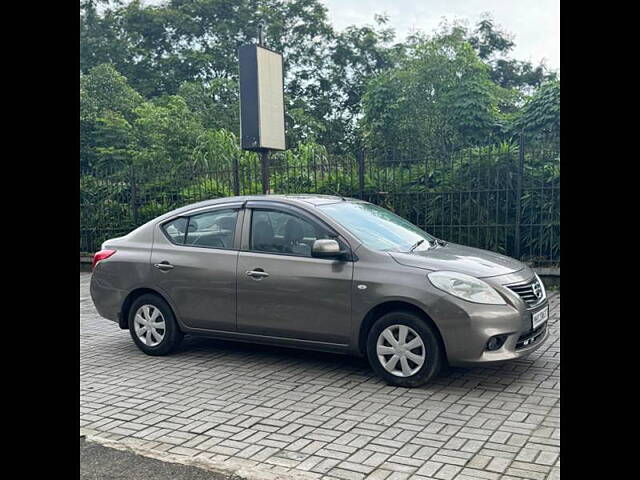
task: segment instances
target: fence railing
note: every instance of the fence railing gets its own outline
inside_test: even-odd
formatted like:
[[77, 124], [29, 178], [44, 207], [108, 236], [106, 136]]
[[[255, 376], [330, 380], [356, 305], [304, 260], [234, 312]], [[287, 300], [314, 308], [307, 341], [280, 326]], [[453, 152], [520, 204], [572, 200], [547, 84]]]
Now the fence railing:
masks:
[[[351, 156], [331, 156], [318, 151], [301, 155], [289, 152], [272, 155], [268, 169], [270, 193], [312, 193], [337, 194], [364, 199], [390, 209], [436, 236], [445, 240], [495, 251], [541, 266], [560, 265], [560, 156], [557, 149], [537, 145], [525, 146], [522, 141], [519, 146], [510, 146], [462, 150], [446, 156], [416, 155], [398, 157], [387, 152], [364, 152]], [[104, 240], [125, 234], [134, 228], [174, 208], [209, 198], [262, 193], [261, 166], [257, 156], [214, 169], [206, 169], [189, 164], [166, 166], [130, 166], [118, 168], [96, 168], [81, 174], [81, 209], [80, 252], [96, 252]]]

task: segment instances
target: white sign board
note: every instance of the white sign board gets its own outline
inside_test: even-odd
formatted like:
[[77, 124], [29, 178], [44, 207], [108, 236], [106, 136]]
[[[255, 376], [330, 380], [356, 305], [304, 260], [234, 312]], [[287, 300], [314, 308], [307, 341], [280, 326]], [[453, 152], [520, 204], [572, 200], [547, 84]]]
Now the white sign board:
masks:
[[239, 49], [240, 69], [241, 138], [242, 148], [250, 150], [285, 150], [284, 96], [283, 91], [283, 60], [281, 54], [257, 45], [245, 45]]

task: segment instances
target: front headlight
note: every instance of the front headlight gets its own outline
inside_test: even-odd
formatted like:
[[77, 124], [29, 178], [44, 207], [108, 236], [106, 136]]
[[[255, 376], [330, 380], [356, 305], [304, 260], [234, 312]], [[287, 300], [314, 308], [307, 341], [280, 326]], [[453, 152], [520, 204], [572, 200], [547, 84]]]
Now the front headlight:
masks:
[[542, 296], [540, 300], [545, 299], [546, 297], [546, 290], [544, 284], [540, 278], [537, 273], [534, 273], [535, 277], [537, 280], [541, 288]]
[[467, 301], [484, 304], [502, 305], [506, 304], [505, 300], [497, 293], [495, 289], [485, 282], [472, 276], [456, 272], [448, 271], [431, 272], [427, 275], [430, 281], [435, 287], [452, 295]]

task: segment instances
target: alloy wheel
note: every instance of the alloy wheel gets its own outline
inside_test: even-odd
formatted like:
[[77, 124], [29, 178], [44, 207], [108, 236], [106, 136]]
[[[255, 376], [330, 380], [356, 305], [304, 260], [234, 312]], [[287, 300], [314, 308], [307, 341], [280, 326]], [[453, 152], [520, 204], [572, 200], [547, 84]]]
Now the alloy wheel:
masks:
[[410, 327], [403, 325], [391, 325], [381, 332], [377, 340], [376, 349], [377, 355], [381, 364], [386, 371], [396, 376], [403, 377], [408, 377], [417, 373], [423, 365], [426, 357], [426, 350], [424, 342], [418, 333]]
[[140, 307], [137, 311], [134, 318], [134, 326], [135, 332], [139, 340], [144, 344], [151, 347], [156, 346], [162, 342], [166, 331], [165, 319], [160, 310], [155, 306], [147, 304]]

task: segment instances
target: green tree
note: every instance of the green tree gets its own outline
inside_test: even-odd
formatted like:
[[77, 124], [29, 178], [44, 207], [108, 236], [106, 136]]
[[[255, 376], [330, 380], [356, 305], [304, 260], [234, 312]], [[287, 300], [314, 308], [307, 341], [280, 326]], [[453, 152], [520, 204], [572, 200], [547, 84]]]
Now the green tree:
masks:
[[131, 130], [131, 123], [135, 117], [135, 109], [144, 102], [142, 96], [129, 86], [126, 78], [115, 70], [112, 66], [104, 64], [94, 67], [86, 74], [81, 74], [80, 83], [80, 166], [81, 172], [97, 164], [104, 165], [108, 157], [119, 162], [123, 161], [130, 154], [129, 149]]
[[102, 112], [106, 110], [117, 112], [128, 118], [132, 118], [134, 109], [144, 101], [142, 96], [129, 86], [127, 78], [122, 75], [111, 65], [104, 64], [92, 68], [87, 75], [81, 75], [80, 87], [81, 119], [89, 120], [97, 117]]
[[[287, 144], [292, 149], [302, 142], [317, 142], [334, 155], [358, 151], [365, 143], [396, 149], [403, 143], [441, 153], [455, 145], [469, 145], [497, 141], [510, 131], [528, 97], [556, 76], [545, 67], [509, 58], [516, 42], [487, 15], [471, 29], [460, 22], [445, 26], [431, 37], [419, 33], [397, 43], [386, 16], [374, 16], [373, 25], [351, 26], [336, 32], [328, 22], [326, 9], [319, 0], [168, 0], [150, 5], [139, 1], [82, 0], [81, 5], [81, 76], [95, 83], [90, 94], [81, 93], [81, 166], [89, 165], [98, 153], [96, 142], [112, 140], [121, 146], [109, 155], [114, 159], [129, 156], [126, 120], [133, 131], [133, 110], [144, 101], [175, 95], [181, 97], [202, 127], [211, 131], [225, 130], [239, 136], [237, 47], [255, 40], [258, 22], [267, 24], [267, 45], [284, 53]], [[123, 117], [113, 115], [97, 120], [108, 109]], [[409, 142], [408, 134], [417, 135]]]
[[535, 66], [530, 62], [507, 58], [515, 46], [515, 43], [510, 35], [496, 25], [490, 15], [485, 14], [484, 18], [478, 22], [475, 29], [467, 34], [468, 41], [476, 51], [481, 59], [491, 67], [491, 76], [494, 82], [505, 88], [514, 88], [526, 92], [539, 87], [545, 81], [555, 79], [557, 74], [548, 71], [544, 64]]
[[335, 86], [330, 81], [330, 48], [334, 40], [334, 32], [327, 20], [325, 7], [317, 0], [243, 0], [231, 3], [226, 0], [172, 0], [154, 5], [145, 5], [138, 0], [125, 4], [118, 2], [104, 6], [98, 14], [95, 1], [86, 1], [81, 4], [81, 71], [86, 73], [94, 66], [108, 62], [130, 79], [132, 87], [147, 98], [177, 94], [183, 96], [209, 129], [223, 128], [238, 133], [238, 77], [237, 50], [240, 45], [255, 41], [258, 24], [262, 22], [267, 25], [267, 44], [285, 55], [285, 91], [288, 99], [296, 99], [287, 107], [304, 110], [305, 115], [293, 114], [287, 119], [289, 124], [296, 118], [325, 122], [332, 114], [333, 104], [329, 98]]
[[482, 61], [464, 36], [465, 30], [455, 28], [430, 38], [413, 37], [410, 49], [397, 67], [385, 71], [368, 83], [363, 99], [363, 127], [368, 145], [377, 149], [391, 150], [401, 155], [410, 155], [414, 152], [437, 154], [449, 152], [451, 148], [490, 142], [498, 134], [499, 122], [498, 100], [504, 92], [501, 87], [492, 82], [489, 67]]
[[212, 130], [226, 129], [239, 136], [239, 95], [238, 82], [230, 79], [218, 78], [205, 83], [199, 82], [185, 82], [179, 88], [177, 94], [185, 100], [187, 105], [192, 112], [196, 114], [205, 128]]
[[134, 129], [129, 121], [120, 113], [108, 110], [97, 118], [93, 132], [93, 158], [92, 167], [97, 167], [107, 171], [112, 171], [120, 169], [132, 164], [137, 154], [137, 144]]
[[523, 131], [526, 136], [531, 139], [553, 142], [559, 142], [560, 134], [560, 84], [559, 80], [552, 80], [542, 85], [531, 98], [530, 97], [522, 109], [515, 117], [513, 122], [510, 126], [510, 131], [513, 135]]
[[[317, 0], [242, 0], [234, 3], [224, 0], [171, 0], [155, 5], [143, 5], [140, 0], [135, 0], [125, 5], [118, 2], [103, 9], [102, 14], [96, 14], [95, 2], [84, 2], [81, 6], [81, 71], [87, 71], [93, 66], [103, 63], [112, 63], [120, 71], [131, 79], [133, 87], [147, 97], [165, 94], [175, 94], [182, 83], [195, 80], [208, 81], [221, 78], [238, 79], [237, 50], [239, 46], [255, 40], [258, 23], [264, 22], [268, 25], [267, 40], [269, 45], [285, 54], [287, 69], [302, 81], [292, 83], [293, 94], [304, 95], [312, 94], [317, 81], [318, 68], [323, 62], [324, 52], [332, 37], [332, 30], [326, 19], [326, 8]], [[311, 83], [303, 82], [306, 77]]]
[[175, 166], [191, 164], [194, 150], [198, 143], [198, 138], [206, 131], [202, 125], [197, 115], [190, 111], [184, 99], [179, 96], [163, 96], [153, 102], [146, 102], [136, 109], [137, 118], [134, 123], [135, 133], [137, 138], [138, 150], [135, 159], [136, 163], [144, 165], [152, 165], [169, 169]]
[[81, 139], [80, 162], [81, 172], [94, 167], [105, 167], [115, 170], [134, 163], [163, 165], [189, 164], [198, 139], [206, 130], [203, 124], [201, 115], [190, 110], [186, 100], [180, 96], [163, 96], [151, 101], [145, 101], [142, 96], [129, 86], [126, 78], [115, 70], [113, 66], [105, 64], [92, 68], [87, 75], [81, 75], [80, 96], [80, 135]]
[[335, 35], [335, 40], [331, 48], [328, 80], [331, 85], [323, 96], [326, 100], [325, 111], [319, 112], [318, 117], [325, 119], [326, 133], [318, 137], [319, 142], [340, 153], [345, 153], [359, 148], [361, 144], [357, 122], [362, 110], [362, 97], [367, 82], [373, 77], [395, 66], [404, 49], [402, 44], [393, 42], [395, 38], [394, 30], [387, 27], [388, 16], [374, 15], [374, 26], [365, 25], [361, 27], [350, 26]]

